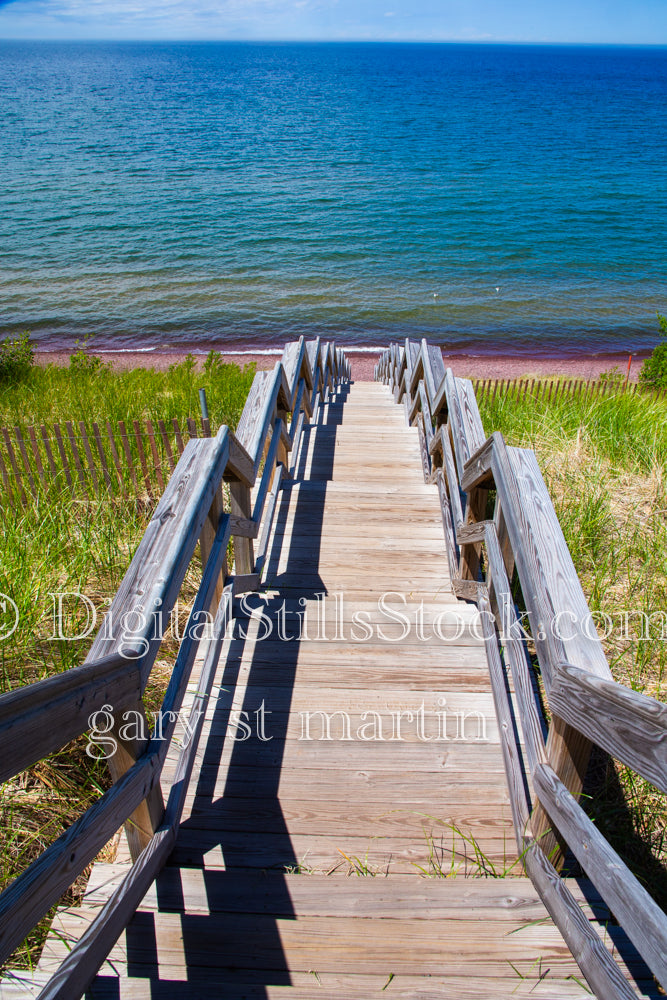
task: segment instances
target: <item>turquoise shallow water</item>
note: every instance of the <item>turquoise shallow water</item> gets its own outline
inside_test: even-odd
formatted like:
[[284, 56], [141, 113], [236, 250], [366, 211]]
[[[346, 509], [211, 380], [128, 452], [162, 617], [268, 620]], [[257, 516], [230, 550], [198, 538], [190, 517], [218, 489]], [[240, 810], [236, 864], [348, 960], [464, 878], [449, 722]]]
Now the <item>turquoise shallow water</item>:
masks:
[[403, 336], [427, 336], [461, 352], [559, 354], [643, 349], [657, 341], [656, 310], [667, 312], [667, 49], [448, 45], [286, 44], [70, 44], [0, 43], [0, 334], [27, 329], [47, 347], [67, 346], [88, 333], [98, 348], [252, 346], [269, 347], [301, 333], [333, 335], [352, 344], [376, 345]]

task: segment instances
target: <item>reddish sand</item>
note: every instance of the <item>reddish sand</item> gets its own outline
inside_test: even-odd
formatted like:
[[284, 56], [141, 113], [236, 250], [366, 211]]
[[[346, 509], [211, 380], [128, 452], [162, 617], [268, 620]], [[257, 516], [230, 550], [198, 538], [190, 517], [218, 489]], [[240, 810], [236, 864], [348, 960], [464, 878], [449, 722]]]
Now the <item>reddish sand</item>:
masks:
[[[628, 355], [603, 355], [568, 358], [543, 358], [536, 360], [506, 356], [492, 357], [444, 356], [446, 366], [451, 367], [456, 375], [462, 377], [495, 378], [515, 378], [525, 376], [555, 376], [588, 379], [594, 379], [602, 372], [617, 366], [624, 374], [627, 370]], [[186, 353], [128, 352], [103, 355], [105, 361], [110, 362], [113, 368], [120, 371], [138, 367], [150, 367], [165, 371], [171, 365], [184, 359]], [[372, 380], [375, 365], [380, 355], [350, 351], [346, 352], [351, 364], [353, 378], [362, 381]], [[277, 359], [277, 355], [230, 354], [223, 354], [225, 360], [237, 363], [242, 366], [254, 362], [259, 369], [272, 369]], [[37, 361], [41, 364], [69, 364], [69, 353], [43, 351], [36, 354]], [[636, 381], [644, 356], [632, 356], [631, 379]], [[205, 360], [203, 355], [196, 358], [200, 364]]]

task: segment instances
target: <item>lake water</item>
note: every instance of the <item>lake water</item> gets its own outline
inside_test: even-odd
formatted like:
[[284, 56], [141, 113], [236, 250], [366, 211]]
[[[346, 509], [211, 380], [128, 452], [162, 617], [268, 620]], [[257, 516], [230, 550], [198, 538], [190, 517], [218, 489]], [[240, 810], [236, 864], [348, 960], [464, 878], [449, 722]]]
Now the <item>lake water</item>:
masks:
[[0, 335], [27, 329], [46, 347], [59, 348], [92, 333], [94, 348], [272, 347], [300, 334], [334, 336], [350, 345], [380, 345], [405, 336], [428, 337], [455, 352], [553, 355], [646, 349], [658, 340], [656, 310], [667, 311], [667, 49], [403, 44], [5, 43], [0, 43]]

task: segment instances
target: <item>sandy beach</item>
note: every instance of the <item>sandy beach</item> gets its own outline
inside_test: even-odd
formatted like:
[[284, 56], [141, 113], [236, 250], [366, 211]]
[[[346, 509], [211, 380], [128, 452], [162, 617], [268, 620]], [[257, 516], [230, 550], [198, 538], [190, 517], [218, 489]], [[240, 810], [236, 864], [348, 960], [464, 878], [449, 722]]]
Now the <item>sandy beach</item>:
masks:
[[[628, 362], [628, 354], [589, 355], [566, 358], [549, 358], [529, 359], [509, 355], [491, 356], [448, 355], [443, 353], [445, 365], [452, 368], [456, 376], [479, 378], [562, 377], [585, 379], [595, 379], [603, 372], [617, 367], [625, 374]], [[116, 370], [120, 371], [143, 367], [165, 370], [171, 365], [183, 361], [187, 352], [129, 352], [100, 354]], [[379, 354], [352, 351], [345, 352], [351, 364], [353, 378], [359, 381], [373, 381], [373, 373]], [[242, 366], [255, 362], [258, 369], [271, 369], [280, 355], [274, 354], [239, 354], [222, 352], [224, 359]], [[39, 364], [68, 365], [70, 353], [63, 351], [37, 351], [34, 356]], [[631, 379], [636, 381], [645, 355], [632, 355]], [[205, 355], [196, 355], [198, 365], [204, 364]]]

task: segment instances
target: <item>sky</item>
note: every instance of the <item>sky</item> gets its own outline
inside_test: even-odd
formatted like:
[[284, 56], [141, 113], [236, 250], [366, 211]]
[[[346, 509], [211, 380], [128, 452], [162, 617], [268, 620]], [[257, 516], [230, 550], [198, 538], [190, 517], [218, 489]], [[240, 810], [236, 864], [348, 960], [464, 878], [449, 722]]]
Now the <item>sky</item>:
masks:
[[0, 0], [0, 39], [204, 39], [450, 41], [558, 43], [667, 44], [667, 0]]

